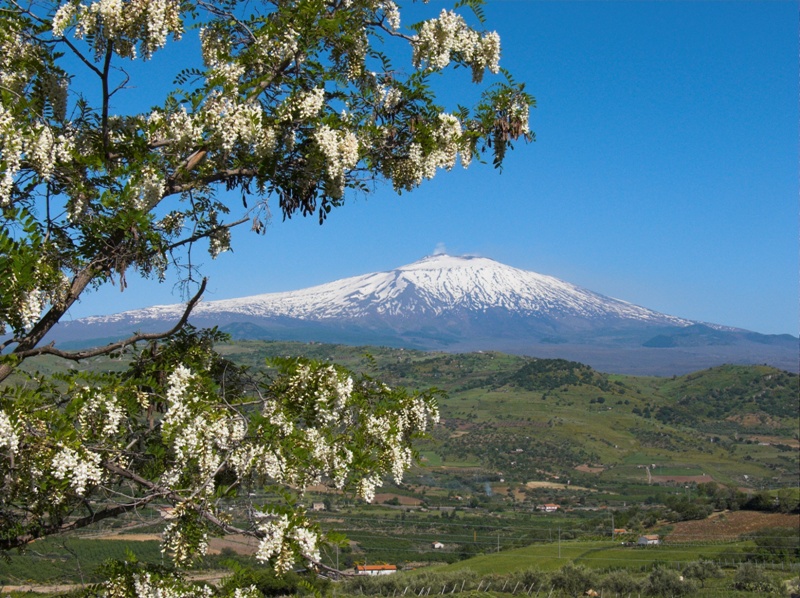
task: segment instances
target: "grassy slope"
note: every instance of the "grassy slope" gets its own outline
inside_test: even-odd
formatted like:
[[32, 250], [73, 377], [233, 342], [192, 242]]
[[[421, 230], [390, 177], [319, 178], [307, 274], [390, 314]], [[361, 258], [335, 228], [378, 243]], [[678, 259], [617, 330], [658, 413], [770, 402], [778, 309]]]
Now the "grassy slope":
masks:
[[[706, 476], [720, 483], [742, 487], [765, 488], [796, 485], [798, 433], [796, 415], [799, 377], [767, 366], [723, 366], [675, 378], [637, 377], [601, 374], [579, 364], [562, 360], [540, 360], [497, 353], [443, 354], [382, 348], [243, 341], [222, 348], [233, 360], [260, 368], [267, 355], [305, 354], [312, 357], [334, 360], [355, 369], [368, 371], [391, 383], [416, 388], [435, 386], [449, 393], [441, 405], [443, 423], [432, 441], [420, 447], [430, 470], [481, 466], [511, 482], [568, 479], [574, 484], [619, 492], [640, 491], [648, 485], [647, 465], [652, 476]], [[581, 464], [595, 465], [595, 474], [573, 469]]]

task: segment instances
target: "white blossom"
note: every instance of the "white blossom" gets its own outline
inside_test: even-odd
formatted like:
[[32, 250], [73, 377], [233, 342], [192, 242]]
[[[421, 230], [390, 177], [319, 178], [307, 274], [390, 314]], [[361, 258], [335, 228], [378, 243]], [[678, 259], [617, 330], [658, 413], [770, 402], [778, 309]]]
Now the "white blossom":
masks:
[[9, 417], [4, 411], [0, 411], [0, 448], [7, 448], [9, 453], [12, 457], [17, 453], [20, 440], [19, 435], [14, 425]]
[[371, 503], [374, 499], [376, 487], [379, 487], [382, 483], [380, 476], [373, 474], [362, 478], [359, 483], [357, 491], [357, 495], [365, 500], [367, 503]]
[[311, 561], [318, 562], [320, 559], [319, 547], [318, 546], [319, 539], [316, 533], [309, 528], [297, 526], [290, 532], [290, 537], [297, 542], [300, 553]]
[[57, 10], [52, 25], [54, 35], [61, 36], [72, 21], [75, 21], [75, 36], [79, 39], [90, 39], [97, 57], [101, 56], [109, 42], [114, 42], [114, 49], [122, 57], [135, 58], [137, 45], [141, 47], [144, 60], [150, 58], [155, 51], [164, 46], [170, 33], [177, 39], [183, 33], [183, 26], [180, 14], [180, 0], [139, 0], [135, 2], [123, 2], [123, 0], [99, 0], [88, 5], [80, 4], [75, 8], [64, 5]]
[[297, 120], [303, 121], [312, 119], [318, 116], [323, 106], [325, 100], [324, 89], [320, 87], [307, 92], [301, 92], [288, 99], [286, 103], [279, 112], [283, 114], [291, 121], [296, 113]]
[[209, 253], [214, 260], [222, 253], [230, 250], [230, 230], [227, 228], [218, 228], [211, 233], [209, 237]]
[[[191, 540], [185, 536], [185, 530], [178, 520], [174, 520], [167, 525], [162, 533], [162, 553], [168, 553], [176, 564], [182, 565], [186, 565], [190, 563], [196, 555], [205, 555], [208, 547], [208, 537], [205, 532], [198, 538], [193, 536]], [[176, 517], [187, 507], [180, 503], [175, 509]]]
[[160, 202], [163, 196], [165, 188], [165, 182], [162, 174], [150, 166], [146, 166], [140, 174], [134, 186], [135, 204], [136, 208], [141, 210], [148, 211]]
[[258, 525], [258, 529], [264, 536], [261, 540], [255, 556], [258, 561], [267, 562], [272, 558], [278, 556], [285, 551], [284, 542], [285, 536], [289, 526], [289, 521], [287, 515], [281, 515]]
[[429, 70], [441, 70], [448, 66], [454, 56], [473, 68], [473, 81], [481, 82], [484, 70], [488, 69], [495, 74], [499, 71], [500, 37], [493, 31], [482, 36], [469, 27], [461, 16], [454, 12], [443, 9], [438, 17], [424, 22], [417, 36], [413, 38], [414, 53], [413, 60], [416, 66], [426, 63]]
[[109, 438], [117, 434], [120, 426], [125, 417], [125, 412], [114, 395], [107, 397], [97, 391], [93, 391], [87, 388], [83, 391], [90, 395], [79, 412], [78, 420], [82, 428], [89, 429], [99, 436]]
[[327, 125], [323, 125], [315, 131], [315, 139], [326, 160], [326, 170], [330, 184], [327, 190], [330, 195], [335, 198], [341, 197], [344, 191], [345, 175], [347, 171], [355, 167], [359, 159], [359, 146], [357, 137], [350, 131], [336, 131]]
[[24, 298], [18, 306], [18, 312], [21, 323], [24, 330], [29, 330], [39, 319], [44, 306], [44, 295], [39, 289], [33, 289], [25, 294]]
[[383, 11], [385, 20], [386, 20], [392, 30], [397, 31], [400, 27], [400, 13], [397, 4], [391, 0], [382, 0], [380, 6]]
[[52, 459], [52, 475], [59, 480], [68, 480], [70, 486], [74, 492], [80, 496], [85, 496], [87, 484], [99, 484], [102, 480], [103, 473], [100, 467], [101, 455], [88, 450], [83, 450], [81, 454], [68, 447], [62, 447]]

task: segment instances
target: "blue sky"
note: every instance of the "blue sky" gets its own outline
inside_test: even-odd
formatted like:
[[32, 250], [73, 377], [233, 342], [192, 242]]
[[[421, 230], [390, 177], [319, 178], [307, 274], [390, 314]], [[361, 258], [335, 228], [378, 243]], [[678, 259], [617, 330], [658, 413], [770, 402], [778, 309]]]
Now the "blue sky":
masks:
[[[798, 333], [798, 3], [777, 1], [639, 2], [488, 0], [486, 27], [500, 33], [503, 49], [501, 62], [538, 100], [531, 119], [537, 142], [516, 147], [501, 173], [484, 164], [443, 173], [414, 192], [399, 196], [386, 186], [367, 198], [353, 197], [320, 227], [315, 218], [281, 221], [277, 213], [265, 236], [235, 234], [233, 251], [213, 261], [202, 255], [210, 279], [207, 300], [302, 288], [348, 276], [389, 269], [415, 261], [444, 247], [451, 254], [479, 254], [517, 267], [551, 275], [596, 291], [673, 315], [771, 333]], [[73, 318], [181, 300], [171, 283], [132, 280], [124, 294], [114, 287], [93, 293], [70, 311]], [[442, 80], [445, 100], [458, 101], [450, 77]], [[432, 17], [446, 4], [435, 1], [416, 9]], [[471, 90], [467, 73], [459, 89]]]

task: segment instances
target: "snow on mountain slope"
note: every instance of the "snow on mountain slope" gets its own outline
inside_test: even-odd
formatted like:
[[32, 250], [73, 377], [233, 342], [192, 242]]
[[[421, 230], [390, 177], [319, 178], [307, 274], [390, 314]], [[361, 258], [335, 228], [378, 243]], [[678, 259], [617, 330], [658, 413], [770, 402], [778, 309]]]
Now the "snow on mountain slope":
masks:
[[[212, 317], [216, 314], [240, 315], [255, 318], [285, 317], [309, 321], [356, 320], [372, 317], [383, 319], [396, 319], [436, 316], [449, 313], [478, 313], [490, 311], [506, 311], [516, 315], [542, 318], [604, 320], [609, 319], [635, 321], [644, 324], [687, 326], [694, 322], [663, 314], [619, 300], [604, 296], [549, 276], [514, 268], [486, 258], [435, 255], [387, 272], [373, 273], [344, 279], [298, 291], [264, 294], [234, 299], [201, 302], [194, 310], [195, 317]], [[110, 316], [88, 318], [82, 321], [88, 324], [171, 319], [179, 317], [183, 310], [183, 305], [167, 305], [126, 312]]]

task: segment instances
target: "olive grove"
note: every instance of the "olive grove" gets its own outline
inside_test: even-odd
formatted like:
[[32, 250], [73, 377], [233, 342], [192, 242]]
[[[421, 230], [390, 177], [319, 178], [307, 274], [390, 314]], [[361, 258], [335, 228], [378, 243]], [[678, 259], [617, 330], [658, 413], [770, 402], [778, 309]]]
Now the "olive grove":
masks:
[[[369, 501], [385, 476], [399, 482], [413, 458], [411, 440], [436, 422], [437, 412], [434, 393], [409, 393], [331, 365], [296, 359], [282, 361], [273, 377], [259, 380], [214, 352], [219, 332], [194, 330], [186, 321], [206, 286], [192, 251], [207, 250], [214, 259], [230, 249], [232, 228], [243, 225], [263, 234], [272, 208], [285, 218], [300, 215], [323, 219], [352, 193], [368, 193], [378, 185], [390, 185], [398, 192], [412, 190], [441, 171], [487, 159], [498, 167], [514, 141], [532, 139], [527, 116], [534, 99], [499, 66], [500, 38], [484, 29], [480, 1], [466, 1], [453, 10], [414, 5], [429, 18], [406, 25], [394, 0], [272, 0], [250, 1], [114, 0], [53, 2], [26, 0], [0, 3], [0, 442], [0, 550], [19, 549], [39, 537], [83, 528], [155, 504], [172, 505], [175, 516], [163, 533], [163, 547], [177, 568], [170, 574], [140, 570], [110, 578], [102, 590], [109, 596], [213, 595], [212, 587], [193, 587], [178, 572], [205, 550], [210, 534], [243, 533], [259, 539], [257, 558], [283, 572], [299, 562], [320, 566], [321, 531], [293, 501], [257, 506], [246, 524], [231, 521], [218, 505], [245, 487], [284, 487], [296, 493], [321, 482]], [[99, 286], [171, 276], [182, 281], [188, 300], [183, 318], [169, 331], [146, 331], [95, 349], [67, 350], [44, 339], [76, 301]], [[125, 371], [44, 375], [36, 362], [45, 355], [71, 364], [97, 356], [125, 354]], [[464, 98], [475, 88], [470, 107], [440, 105], [430, 77], [465, 66]], [[146, 78], [149, 68], [171, 72], [172, 88], [154, 90]], [[236, 596], [258, 596], [254, 588], [236, 588]]]

